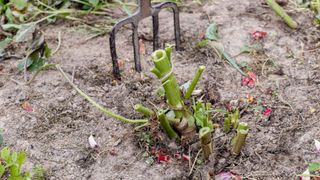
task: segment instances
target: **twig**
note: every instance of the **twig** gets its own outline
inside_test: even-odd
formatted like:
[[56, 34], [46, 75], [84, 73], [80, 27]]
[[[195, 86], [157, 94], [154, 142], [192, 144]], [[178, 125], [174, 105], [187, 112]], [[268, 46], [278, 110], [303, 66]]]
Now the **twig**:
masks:
[[200, 149], [196, 155], [195, 159], [194, 160], [188, 175], [189, 176], [192, 174], [194, 167], [199, 155], [202, 151], [202, 149]]
[[61, 31], [59, 31], [58, 34], [58, 44], [56, 48], [52, 53], [53, 56], [60, 48], [61, 46]]
[[75, 67], [74, 65], [72, 73], [71, 82], [74, 82], [75, 71]]

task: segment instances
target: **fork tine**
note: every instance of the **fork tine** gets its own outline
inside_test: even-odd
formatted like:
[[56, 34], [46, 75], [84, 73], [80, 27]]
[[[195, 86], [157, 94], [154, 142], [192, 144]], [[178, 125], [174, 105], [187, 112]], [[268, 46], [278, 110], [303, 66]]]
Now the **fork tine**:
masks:
[[137, 72], [141, 72], [141, 68], [140, 53], [140, 49], [138, 35], [138, 25], [134, 23], [132, 23], [133, 31], [132, 37], [134, 52], [135, 69]]
[[153, 51], [157, 50], [158, 48], [159, 50], [159, 17], [157, 12], [152, 15], [153, 25]]
[[121, 78], [120, 70], [119, 68], [118, 59], [116, 51], [116, 44], [115, 40], [117, 31], [122, 27], [125, 25], [133, 22], [133, 18], [131, 17], [124, 19], [120, 21], [114, 26], [113, 27], [111, 31], [109, 39], [110, 47], [111, 56], [112, 60], [113, 68], [113, 74], [115, 78], [120, 80]]

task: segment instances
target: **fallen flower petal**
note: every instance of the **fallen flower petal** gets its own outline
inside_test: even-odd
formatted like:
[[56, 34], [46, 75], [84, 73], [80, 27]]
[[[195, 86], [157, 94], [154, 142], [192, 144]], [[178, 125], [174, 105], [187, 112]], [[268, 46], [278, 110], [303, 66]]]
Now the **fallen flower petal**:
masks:
[[250, 104], [254, 102], [254, 97], [249, 94], [247, 96], [247, 102]]
[[242, 180], [242, 178], [238, 175], [231, 172], [222, 172], [220, 173], [215, 176], [215, 180]]
[[252, 38], [256, 40], [262, 39], [268, 34], [266, 32], [260, 31], [256, 31], [252, 33], [251, 34]]
[[249, 81], [250, 83], [250, 78], [246, 77], [247, 78], [242, 79], [241, 83], [243, 86], [248, 85]]
[[243, 86], [252, 86], [250, 87], [254, 86], [257, 80], [257, 77], [255, 73], [250, 71], [246, 74], [249, 76], [244, 78], [244, 80], [243, 78], [241, 82]]
[[183, 154], [182, 156], [183, 160], [190, 161], [190, 156]]
[[22, 107], [25, 111], [29, 112], [33, 112], [33, 109], [30, 103], [26, 101], [22, 104]]
[[[312, 179], [308, 176], [300, 176], [300, 180], [310, 180]], [[309, 169], [308, 169], [301, 175], [310, 175]]]
[[95, 140], [94, 139], [94, 138], [91, 134], [90, 137], [88, 139], [90, 147], [94, 149], [94, 148], [98, 147], [98, 146]]
[[158, 162], [168, 162], [170, 160], [170, 156], [169, 155], [165, 155], [161, 153], [158, 153], [158, 158], [157, 156]]
[[266, 108], [263, 113], [264, 116], [270, 116], [270, 115], [272, 111], [272, 109], [270, 108]]

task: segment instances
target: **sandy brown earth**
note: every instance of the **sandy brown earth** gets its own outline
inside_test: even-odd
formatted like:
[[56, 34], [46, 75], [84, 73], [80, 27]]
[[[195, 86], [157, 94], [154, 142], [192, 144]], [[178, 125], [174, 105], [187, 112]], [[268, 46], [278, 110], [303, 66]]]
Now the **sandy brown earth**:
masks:
[[[242, 111], [240, 120], [250, 125], [250, 134], [240, 157], [232, 157], [229, 152], [231, 135], [225, 135], [218, 128], [214, 136], [215, 144], [215, 160], [205, 165], [215, 169], [215, 173], [231, 170], [245, 179], [296, 179], [307, 167], [307, 162], [320, 162], [320, 157], [314, 153], [314, 139], [320, 138], [319, 107], [319, 89], [320, 67], [319, 48], [320, 32], [312, 24], [312, 15], [310, 11], [299, 10], [291, 3], [285, 7], [299, 24], [299, 28], [295, 30], [288, 28], [261, 0], [257, 1], [244, 0], [240, 2], [218, 0], [204, 2], [200, 5], [192, 3], [182, 6], [180, 16], [184, 51], [173, 52], [175, 67], [178, 80], [181, 84], [191, 79], [198, 66], [204, 64], [207, 68], [198, 86], [207, 94], [206, 98], [214, 103], [214, 108], [224, 108], [228, 101], [247, 98], [248, 93], [255, 98], [255, 102]], [[204, 179], [207, 175], [203, 170], [203, 165], [197, 165], [192, 175], [188, 176], [190, 168], [188, 162], [173, 159], [171, 163], [156, 163], [148, 165], [142, 141], [143, 131], [134, 132], [134, 127], [104, 116], [75, 92], [56, 70], [46, 70], [29, 86], [18, 85], [10, 79], [22, 81], [23, 75], [16, 70], [17, 61], [12, 59], [0, 64], [3, 68], [0, 72], [0, 127], [3, 131], [5, 145], [15, 150], [25, 149], [29, 156], [27, 168], [34, 164], [41, 164], [47, 169], [48, 179], [90, 179], [94, 180], [107, 179]], [[133, 55], [131, 41], [131, 33], [127, 28], [120, 31], [117, 38], [119, 58], [124, 62], [122, 81], [117, 83], [113, 80], [111, 72], [111, 60], [109, 50], [108, 35], [85, 41], [90, 35], [79, 31], [67, 21], [43, 27], [50, 47], [57, 47], [57, 33], [62, 31], [62, 42], [60, 50], [49, 61], [53, 63], [59, 63], [66, 72], [74, 75], [75, 83], [101, 104], [115, 112], [130, 118], [140, 117], [131, 107], [138, 102], [152, 107], [151, 102], [160, 102], [159, 98], [154, 97], [155, 91], [160, 84], [148, 70], [152, 66], [150, 58], [152, 33], [151, 20], [147, 19], [142, 22], [139, 30], [146, 46], [147, 55], [143, 57], [144, 82], [133, 70]], [[220, 41], [231, 55], [237, 55], [240, 51], [240, 47], [251, 42], [250, 33], [258, 30], [268, 32], [267, 36], [262, 42], [262, 51], [254, 55], [244, 54], [236, 57], [238, 62], [246, 62], [258, 76], [258, 81], [255, 87], [251, 88], [241, 85], [241, 74], [218, 57], [209, 48], [199, 49], [194, 48], [211, 22], [218, 24]], [[173, 43], [172, 13], [165, 11], [160, 16], [160, 31], [162, 43], [166, 42]], [[263, 120], [260, 113], [253, 110], [259, 104], [273, 109], [269, 120]], [[98, 153], [89, 148], [88, 139], [93, 134], [102, 152]], [[170, 148], [186, 152], [190, 149], [191, 161], [195, 158], [197, 151], [191, 147], [175, 147]], [[21, 104], [26, 101], [32, 105], [34, 112], [28, 113], [21, 108]], [[222, 126], [223, 119], [220, 114], [213, 113], [213, 121]]]

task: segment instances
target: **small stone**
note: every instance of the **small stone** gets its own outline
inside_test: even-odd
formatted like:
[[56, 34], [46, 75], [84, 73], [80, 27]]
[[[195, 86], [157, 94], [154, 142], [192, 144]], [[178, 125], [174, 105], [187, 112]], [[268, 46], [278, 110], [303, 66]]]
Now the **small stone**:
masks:
[[59, 102], [62, 102], [66, 100], [66, 97], [65, 96], [61, 96], [57, 98], [58, 103]]

